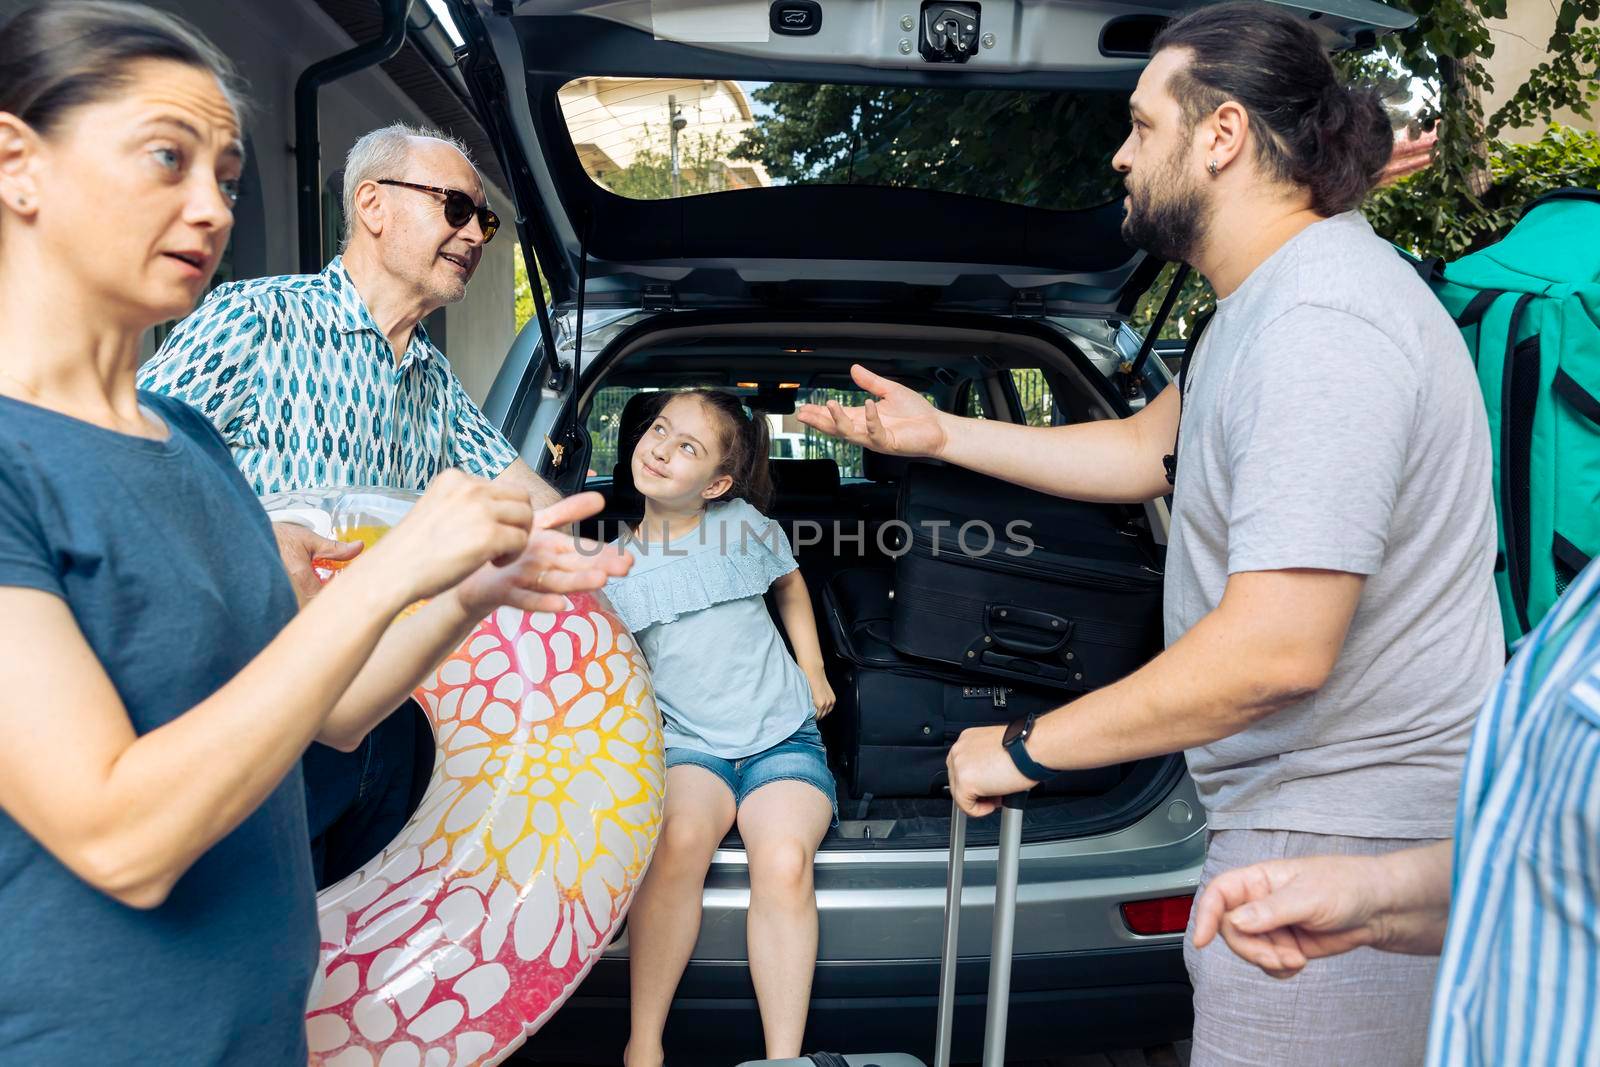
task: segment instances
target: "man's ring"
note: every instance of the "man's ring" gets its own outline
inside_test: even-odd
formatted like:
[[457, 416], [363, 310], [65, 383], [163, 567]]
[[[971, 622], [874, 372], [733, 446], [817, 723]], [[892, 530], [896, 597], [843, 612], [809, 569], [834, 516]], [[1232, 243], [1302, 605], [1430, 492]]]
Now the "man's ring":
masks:
[[549, 572], [550, 568], [544, 568], [536, 577], [535, 585], [542, 589], [545, 588], [545, 579]]

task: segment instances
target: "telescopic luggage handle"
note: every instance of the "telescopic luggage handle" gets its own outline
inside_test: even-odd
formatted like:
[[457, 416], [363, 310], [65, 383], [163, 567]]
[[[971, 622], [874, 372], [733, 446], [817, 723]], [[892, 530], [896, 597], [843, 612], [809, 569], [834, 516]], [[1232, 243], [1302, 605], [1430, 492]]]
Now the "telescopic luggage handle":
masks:
[[[1021, 792], [1003, 798], [998, 853], [982, 1067], [1003, 1067], [1004, 1061], [1023, 813], [1028, 793]], [[958, 952], [957, 948], [963, 881], [967, 816], [953, 799], [937, 1025], [934, 1067], [950, 1067]]]

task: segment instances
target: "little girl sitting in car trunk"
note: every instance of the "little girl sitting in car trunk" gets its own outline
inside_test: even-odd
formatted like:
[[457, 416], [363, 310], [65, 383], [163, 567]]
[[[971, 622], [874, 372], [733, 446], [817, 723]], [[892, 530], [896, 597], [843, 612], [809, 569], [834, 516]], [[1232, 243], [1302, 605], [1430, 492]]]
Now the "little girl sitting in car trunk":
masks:
[[[618, 541], [635, 557], [631, 573], [606, 589], [650, 663], [664, 725], [667, 777], [664, 820], [654, 859], [629, 915], [632, 1032], [625, 1058], [629, 1067], [659, 1067], [663, 1060], [662, 1035], [671, 1000], [698, 937], [704, 883], [714, 851], [735, 822], [747, 852], [751, 890], [747, 927], [748, 956], [769, 1058], [799, 1056], [817, 950], [817, 915], [812, 876], [813, 856], [835, 816], [834, 784], [816, 721], [833, 707], [809, 596], [781, 527], [761, 514], [771, 495], [766, 419], [723, 391], [688, 391], [653, 395], [629, 467], [646, 506], [640, 525]], [[795, 654], [791, 658], [762, 598], [770, 586]]]

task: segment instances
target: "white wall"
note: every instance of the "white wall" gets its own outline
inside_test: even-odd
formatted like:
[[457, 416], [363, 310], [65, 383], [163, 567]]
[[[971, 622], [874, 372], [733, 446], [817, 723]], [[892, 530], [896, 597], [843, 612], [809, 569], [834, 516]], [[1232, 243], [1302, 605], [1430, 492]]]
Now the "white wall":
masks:
[[[260, 184], [247, 194], [258, 197], [265, 226], [259, 263], [239, 262], [241, 275], [297, 273], [298, 261], [295, 190], [293, 89], [299, 74], [311, 63], [350, 48], [351, 39], [310, 0], [256, 0], [222, 3], [212, 0], [147, 0], [153, 5], [185, 16], [229, 55], [249, 82], [254, 113], [246, 127]], [[446, 310], [445, 353], [471, 394], [482, 401], [513, 339], [513, 211], [505, 191], [489, 185], [486, 193], [505, 223], [499, 236], [489, 245], [464, 300]], [[395, 121], [426, 122], [424, 115], [376, 67], [323, 87], [320, 94], [322, 177], [340, 169], [345, 153], [363, 132]], [[29, 4], [22, 0], [0, 0], [0, 22]], [[240, 225], [250, 216], [241, 208]]]
[[[1487, 22], [1495, 52], [1482, 63], [1494, 79], [1497, 89], [1483, 100], [1486, 117], [1494, 112], [1526, 78], [1529, 71], [1550, 59], [1545, 47], [1555, 27], [1556, 6], [1544, 0], [1508, 0], [1506, 19]], [[1512, 142], [1527, 143], [1537, 140], [1548, 128], [1542, 122], [1529, 127], [1502, 131], [1501, 137]], [[1561, 111], [1554, 116], [1557, 122], [1583, 130], [1595, 131], [1598, 123], [1567, 111]]]

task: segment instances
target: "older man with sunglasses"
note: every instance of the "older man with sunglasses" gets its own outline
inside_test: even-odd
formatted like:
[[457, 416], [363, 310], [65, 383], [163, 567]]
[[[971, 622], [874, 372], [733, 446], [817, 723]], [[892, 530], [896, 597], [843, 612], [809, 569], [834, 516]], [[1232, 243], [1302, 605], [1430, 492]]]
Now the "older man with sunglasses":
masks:
[[[345, 224], [342, 252], [320, 274], [271, 277], [220, 286], [176, 329], [138, 375], [141, 388], [179, 398], [204, 413], [221, 433], [245, 477], [259, 494], [330, 485], [369, 485], [420, 490], [447, 467], [526, 485], [537, 506], [559, 499], [476, 407], [421, 324], [437, 308], [459, 301], [500, 221], [487, 204], [479, 174], [461, 143], [435, 131], [394, 125], [363, 135], [346, 158], [343, 196]], [[414, 786], [430, 764], [416, 713], [389, 716], [352, 754], [314, 744], [303, 759], [318, 884], [334, 881], [388, 844], [408, 815]], [[277, 524], [280, 549], [302, 602], [319, 587], [309, 561], [314, 557], [347, 558], [359, 549], [329, 542], [300, 527]]]

